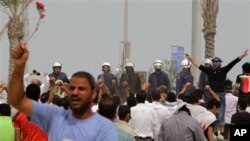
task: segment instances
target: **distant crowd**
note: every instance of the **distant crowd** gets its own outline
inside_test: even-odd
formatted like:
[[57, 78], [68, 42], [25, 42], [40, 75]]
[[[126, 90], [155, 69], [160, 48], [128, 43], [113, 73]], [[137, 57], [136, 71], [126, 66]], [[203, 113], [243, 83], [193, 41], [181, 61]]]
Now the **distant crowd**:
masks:
[[[167, 72], [162, 71], [163, 63], [160, 59], [153, 62], [154, 71], [149, 76], [147, 82], [142, 83], [139, 74], [135, 72], [135, 64], [130, 61], [126, 62], [124, 71], [118, 79], [110, 70], [111, 66], [109, 62], [104, 62], [101, 66], [103, 73], [98, 75], [96, 80], [89, 72], [81, 71], [76, 72], [70, 78], [62, 70], [62, 64], [56, 61], [52, 66], [53, 73], [44, 72], [44, 83], [35, 76], [41, 74], [36, 70], [24, 75], [24, 69], [30, 54], [25, 44], [20, 44], [12, 53], [11, 58], [14, 64], [14, 69], [9, 81], [8, 85], [0, 84], [0, 141], [114, 141], [201, 141], [230, 140], [230, 125], [245, 124], [250, 124], [250, 62], [245, 62], [242, 66], [242, 73], [235, 77], [236, 79], [235, 84], [227, 78], [227, 73], [248, 54], [248, 50], [245, 51], [226, 65], [222, 66], [222, 59], [218, 57], [210, 58], [205, 58], [204, 65], [193, 59], [187, 53], [181, 63], [182, 69], [178, 74], [176, 81], [176, 90], [171, 92], [171, 86]], [[198, 87], [194, 85], [194, 79], [191, 70], [191, 65], [201, 70]]]

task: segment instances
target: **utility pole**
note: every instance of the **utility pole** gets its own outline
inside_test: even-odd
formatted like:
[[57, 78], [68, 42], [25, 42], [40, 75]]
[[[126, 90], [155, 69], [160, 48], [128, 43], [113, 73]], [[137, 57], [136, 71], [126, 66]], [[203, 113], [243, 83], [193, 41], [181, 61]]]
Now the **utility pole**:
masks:
[[[193, 59], [196, 60], [200, 60], [201, 58], [201, 0], [192, 0], [192, 39], [191, 48], [192, 54], [191, 54]], [[196, 84], [199, 80], [199, 76], [200, 72], [199, 69], [192, 67], [192, 70], [194, 78], [194, 84]]]

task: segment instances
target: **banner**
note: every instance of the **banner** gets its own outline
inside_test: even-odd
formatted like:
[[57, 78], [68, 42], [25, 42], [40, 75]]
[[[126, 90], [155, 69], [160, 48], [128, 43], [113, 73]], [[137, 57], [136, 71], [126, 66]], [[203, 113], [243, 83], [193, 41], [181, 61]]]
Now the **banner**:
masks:
[[181, 62], [184, 58], [184, 55], [185, 51], [183, 46], [172, 45], [171, 48], [172, 46], [172, 55], [171, 53], [172, 59], [175, 63], [175, 67], [177, 68], [178, 72], [181, 70]]

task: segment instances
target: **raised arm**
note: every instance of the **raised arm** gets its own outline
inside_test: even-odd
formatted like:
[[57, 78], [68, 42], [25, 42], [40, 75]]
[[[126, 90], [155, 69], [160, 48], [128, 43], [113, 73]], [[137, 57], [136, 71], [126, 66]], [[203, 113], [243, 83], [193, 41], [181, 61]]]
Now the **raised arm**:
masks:
[[213, 91], [209, 85], [205, 85], [205, 90], [208, 91], [212, 98], [217, 99], [215, 100], [220, 101], [220, 99], [218, 95]]
[[30, 116], [32, 111], [32, 100], [28, 99], [25, 95], [24, 91], [24, 87], [23, 78], [25, 66], [29, 56], [29, 52], [25, 44], [20, 44], [19, 46], [14, 49], [11, 55], [11, 58], [14, 64], [14, 68], [13, 72], [10, 77], [10, 80], [8, 86], [8, 102], [17, 109], [19, 109], [17, 110], [23, 112], [28, 116]]
[[198, 69], [201, 64], [197, 61], [193, 60], [189, 54], [187, 54], [185, 55], [188, 60], [196, 67], [197, 67]]
[[241, 58], [241, 60], [246, 56], [248, 55], [248, 51], [250, 50], [247, 49], [245, 50], [244, 51], [239, 57], [240, 60]]

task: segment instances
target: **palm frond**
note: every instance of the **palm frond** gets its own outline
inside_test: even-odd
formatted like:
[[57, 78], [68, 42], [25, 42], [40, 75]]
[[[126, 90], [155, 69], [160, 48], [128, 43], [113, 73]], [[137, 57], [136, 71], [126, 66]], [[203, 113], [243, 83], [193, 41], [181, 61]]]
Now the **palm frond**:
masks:
[[18, 16], [20, 17], [25, 9], [26, 9], [33, 0], [23, 0], [22, 3], [23, 6], [22, 7]]
[[9, 3], [9, 0], [0, 0], [0, 5], [3, 7], [8, 7]]
[[18, 16], [20, 12], [21, 13], [23, 10], [23, 8], [27, 8], [27, 1], [31, 1], [29, 0], [0, 0], [0, 5], [4, 8], [9, 10], [6, 11], [10, 11], [12, 17], [13, 16]]

